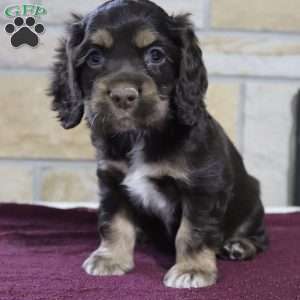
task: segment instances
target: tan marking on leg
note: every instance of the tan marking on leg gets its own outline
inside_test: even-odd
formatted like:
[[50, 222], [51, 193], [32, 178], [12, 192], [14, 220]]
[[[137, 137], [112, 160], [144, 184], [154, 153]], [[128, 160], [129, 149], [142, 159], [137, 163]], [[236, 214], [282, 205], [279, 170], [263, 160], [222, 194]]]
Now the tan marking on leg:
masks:
[[136, 231], [132, 222], [125, 213], [118, 213], [113, 219], [110, 224], [109, 231], [110, 229], [109, 237], [101, 241], [100, 247], [93, 252], [86, 260], [83, 264], [83, 267], [88, 274], [98, 276], [123, 275], [133, 269], [134, 266], [133, 255], [136, 237]]
[[169, 287], [178, 288], [199, 288], [212, 285], [216, 282], [217, 272], [215, 252], [207, 248], [203, 248], [202, 250], [194, 251], [188, 250], [192, 244], [191, 235], [191, 226], [188, 220], [183, 216], [181, 224], [176, 237], [176, 263], [167, 273], [164, 278], [164, 284]]
[[101, 46], [99, 47], [111, 48], [113, 45], [114, 40], [111, 34], [108, 30], [104, 29], [100, 29], [91, 35], [91, 41], [95, 44]]
[[139, 31], [138, 31], [136, 35], [135, 36], [134, 41], [137, 47], [140, 48], [144, 48], [149, 46], [154, 42], [157, 40], [157, 34], [150, 29], [143, 29]]

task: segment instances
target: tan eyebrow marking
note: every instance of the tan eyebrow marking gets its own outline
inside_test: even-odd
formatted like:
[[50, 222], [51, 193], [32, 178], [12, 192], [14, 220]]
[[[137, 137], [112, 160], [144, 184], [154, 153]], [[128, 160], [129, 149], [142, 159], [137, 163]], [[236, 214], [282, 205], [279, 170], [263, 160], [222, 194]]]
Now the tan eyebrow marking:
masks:
[[155, 32], [154, 32], [149, 29], [143, 29], [139, 31], [138, 31], [136, 35], [135, 36], [134, 41], [138, 48], [144, 48], [150, 45], [157, 40], [157, 36]]
[[104, 29], [100, 29], [91, 35], [91, 39], [93, 43], [102, 47], [109, 48], [111, 48], [113, 45], [113, 38], [111, 34], [108, 30]]

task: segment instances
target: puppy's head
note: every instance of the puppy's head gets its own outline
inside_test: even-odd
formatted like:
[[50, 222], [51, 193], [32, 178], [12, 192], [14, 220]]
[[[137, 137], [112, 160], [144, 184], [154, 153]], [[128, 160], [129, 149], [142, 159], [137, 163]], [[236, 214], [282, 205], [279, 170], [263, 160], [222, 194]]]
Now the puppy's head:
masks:
[[112, 0], [99, 7], [84, 18], [78, 17], [69, 25], [67, 38], [63, 41], [58, 53], [58, 60], [54, 67], [54, 75], [50, 91], [53, 98], [53, 109], [58, 111], [58, 116], [64, 128], [71, 128], [80, 123], [85, 111], [88, 122], [93, 131], [100, 134], [104, 132], [113, 134], [128, 131], [159, 128], [170, 119], [174, 119], [188, 126], [192, 126], [197, 123], [200, 118], [204, 105], [202, 100], [207, 88], [207, 80], [206, 71], [202, 61], [202, 54], [195, 35], [187, 16], [169, 16], [158, 6], [147, 0]]

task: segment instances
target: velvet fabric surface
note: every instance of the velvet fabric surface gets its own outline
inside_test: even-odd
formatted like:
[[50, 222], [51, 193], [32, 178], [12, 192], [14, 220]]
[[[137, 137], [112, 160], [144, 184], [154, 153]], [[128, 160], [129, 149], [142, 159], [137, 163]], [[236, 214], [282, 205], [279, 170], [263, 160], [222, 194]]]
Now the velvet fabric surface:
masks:
[[165, 299], [172, 300], [191, 299], [204, 300], [248, 300], [300, 300], [300, 213], [277, 215], [267, 215], [266, 221], [271, 243], [268, 251], [259, 255], [252, 261], [238, 262], [218, 261], [219, 273], [218, 283], [214, 286], [201, 289], [182, 290], [166, 288], [162, 282], [163, 276], [175, 259], [157, 252], [151, 245], [137, 247], [135, 254], [135, 269], [127, 275], [120, 277], [93, 277], [86, 274], [81, 267], [83, 261], [99, 244], [98, 236], [96, 230], [97, 220], [95, 211], [90, 211], [83, 209], [63, 210], [27, 205], [3, 204], [0, 207], [0, 300], [60, 300], [65, 299], [88, 300], [108, 300], [112, 299], [131, 300]]

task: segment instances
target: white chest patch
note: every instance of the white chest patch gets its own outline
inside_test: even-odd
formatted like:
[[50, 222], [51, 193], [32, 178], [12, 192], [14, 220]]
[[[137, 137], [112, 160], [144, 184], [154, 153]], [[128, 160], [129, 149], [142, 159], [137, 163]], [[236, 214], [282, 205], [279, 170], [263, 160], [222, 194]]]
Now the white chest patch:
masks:
[[146, 164], [143, 159], [143, 155], [142, 151], [137, 151], [133, 156], [133, 163], [129, 170], [122, 184], [127, 187], [127, 189], [132, 196], [137, 205], [141, 206], [146, 210], [152, 213], [163, 220], [167, 227], [172, 223], [175, 209], [172, 199], [167, 199], [165, 195], [159, 191], [153, 182], [151, 182], [150, 178], [159, 178], [163, 176], [170, 176], [174, 178], [179, 178], [183, 180], [187, 180], [185, 173], [171, 166], [167, 162], [153, 163]]
[[150, 181], [149, 176], [151, 175], [151, 171], [147, 165], [143, 165], [138, 168], [127, 175], [123, 182], [123, 183], [127, 188], [130, 194], [132, 194], [134, 201], [136, 201], [136, 204], [141, 205], [145, 210], [150, 212], [154, 214], [164, 220], [166, 224], [170, 224], [174, 211], [174, 207], [168, 199], [166, 199], [164, 195], [157, 190], [154, 184]]

